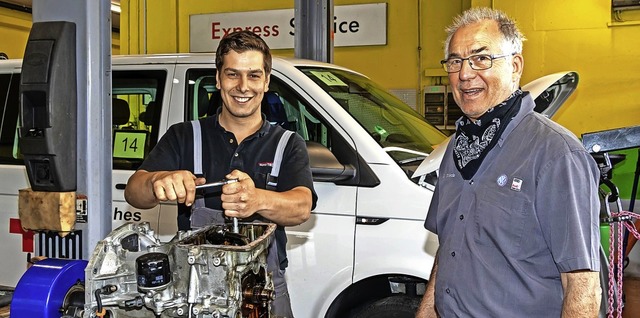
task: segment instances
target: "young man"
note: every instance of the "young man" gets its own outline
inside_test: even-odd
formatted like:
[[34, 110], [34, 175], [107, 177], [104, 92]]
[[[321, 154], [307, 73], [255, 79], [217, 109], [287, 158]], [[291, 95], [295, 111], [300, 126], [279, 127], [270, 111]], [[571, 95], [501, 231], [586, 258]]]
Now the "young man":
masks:
[[533, 111], [534, 102], [529, 93], [518, 89], [523, 67], [522, 44], [524, 37], [513, 21], [502, 12], [486, 8], [473, 8], [460, 15], [448, 29], [443, 65], [448, 74], [454, 98], [465, 115], [457, 121], [455, 136], [449, 144], [439, 171], [439, 178], [424, 227], [439, 235], [440, 245], [429, 283], [417, 317], [594, 317], [598, 315], [601, 293], [599, 281], [599, 205], [597, 193], [599, 172], [596, 164], [577, 139], [570, 132]]
[[[125, 192], [125, 199], [136, 208], [150, 208], [162, 201], [177, 201], [179, 206], [178, 217], [178, 228], [183, 230], [206, 225], [201, 223], [195, 224], [196, 219], [203, 220], [199, 213], [192, 211], [196, 196], [195, 186], [224, 179], [237, 179], [237, 182], [224, 185], [220, 194], [206, 196], [206, 207], [216, 210], [228, 217], [243, 219], [264, 219], [278, 224], [275, 242], [268, 255], [268, 264], [273, 276], [276, 292], [276, 299], [272, 304], [272, 313], [279, 317], [293, 317], [283, 271], [287, 267], [285, 226], [299, 225], [308, 219], [317, 199], [313, 187], [308, 155], [303, 139], [295, 133], [286, 144], [276, 190], [268, 190], [269, 175], [278, 143], [285, 130], [278, 126], [271, 126], [261, 112], [261, 101], [269, 86], [271, 66], [271, 56], [268, 46], [260, 37], [248, 31], [240, 31], [228, 35], [220, 41], [216, 56], [217, 78], [217, 88], [221, 91], [222, 105], [216, 115], [200, 120], [196, 123], [185, 122], [172, 126], [161, 139], [137, 171], [129, 179]], [[194, 125], [201, 134], [202, 176], [194, 175]]]

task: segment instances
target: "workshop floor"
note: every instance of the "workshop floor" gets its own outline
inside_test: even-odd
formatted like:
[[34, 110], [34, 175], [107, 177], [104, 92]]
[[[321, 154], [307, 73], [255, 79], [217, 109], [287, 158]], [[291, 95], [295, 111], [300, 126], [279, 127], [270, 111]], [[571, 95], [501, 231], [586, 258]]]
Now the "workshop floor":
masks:
[[[626, 297], [626, 301], [622, 316], [622, 318], [636, 318], [640, 317], [640, 277], [625, 277], [623, 287]], [[9, 318], [9, 306], [5, 306], [7, 307], [0, 308], [0, 318]]]
[[625, 277], [623, 283], [623, 289], [626, 296], [626, 300], [625, 305], [622, 316], [624, 318], [635, 318], [640, 317], [640, 277]]

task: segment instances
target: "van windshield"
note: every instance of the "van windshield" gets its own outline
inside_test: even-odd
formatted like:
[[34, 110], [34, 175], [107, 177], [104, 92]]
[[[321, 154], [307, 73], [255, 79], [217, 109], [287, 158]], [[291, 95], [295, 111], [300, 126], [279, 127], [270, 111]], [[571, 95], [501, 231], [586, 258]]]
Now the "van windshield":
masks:
[[380, 86], [369, 79], [361, 75], [342, 70], [313, 67], [300, 67], [301, 71], [315, 82], [355, 118], [358, 123], [374, 138], [393, 159], [401, 165], [412, 164], [418, 164], [433, 150], [433, 146], [437, 145], [444, 141], [446, 137], [443, 133], [426, 121], [420, 114]]

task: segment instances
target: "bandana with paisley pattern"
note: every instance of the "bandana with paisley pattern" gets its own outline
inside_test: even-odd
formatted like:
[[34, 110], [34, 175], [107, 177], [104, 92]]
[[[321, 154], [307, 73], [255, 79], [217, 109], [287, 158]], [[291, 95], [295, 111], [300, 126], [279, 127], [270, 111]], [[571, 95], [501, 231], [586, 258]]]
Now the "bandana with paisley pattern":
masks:
[[524, 94], [522, 90], [518, 89], [513, 93], [503, 102], [487, 111], [474, 122], [464, 115], [457, 123], [453, 153], [455, 164], [464, 179], [469, 180], [474, 176], [486, 155], [497, 143], [502, 133], [508, 124], [519, 111]]

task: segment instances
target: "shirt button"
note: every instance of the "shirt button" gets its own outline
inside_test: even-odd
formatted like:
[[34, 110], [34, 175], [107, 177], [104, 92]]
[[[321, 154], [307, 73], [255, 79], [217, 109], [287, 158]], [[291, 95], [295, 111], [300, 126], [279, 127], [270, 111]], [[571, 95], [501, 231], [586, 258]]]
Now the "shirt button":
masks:
[[229, 143], [232, 144], [234, 142], [233, 139], [229, 139]]
[[474, 181], [472, 180], [470, 180], [469, 184], [472, 185], [474, 184]]
[[451, 256], [454, 257], [455, 257], [455, 252], [451, 252]]
[[461, 214], [459, 217], [460, 220], [463, 220], [464, 219], [464, 215]]
[[234, 157], [238, 157], [239, 155], [240, 154], [236, 153], [235, 152]]
[[447, 294], [450, 294], [450, 289], [448, 288], [445, 290]]

